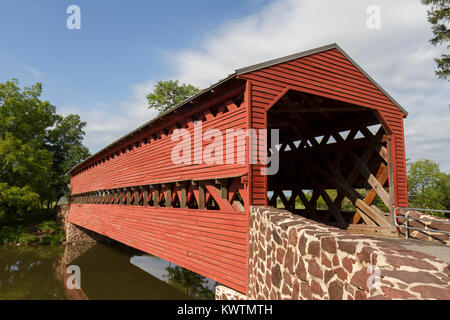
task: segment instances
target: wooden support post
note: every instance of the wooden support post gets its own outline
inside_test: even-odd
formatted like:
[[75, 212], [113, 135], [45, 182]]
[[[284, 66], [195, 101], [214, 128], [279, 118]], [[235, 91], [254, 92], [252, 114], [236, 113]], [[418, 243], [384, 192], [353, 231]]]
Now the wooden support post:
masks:
[[393, 157], [391, 136], [388, 136], [387, 144], [388, 158], [388, 175], [389, 193], [390, 211], [389, 220], [391, 223], [392, 229], [396, 228], [395, 227], [395, 205], [396, 207], [395, 200], [394, 178], [393, 159]]
[[119, 204], [120, 202], [120, 190], [118, 189], [114, 189], [113, 192], [114, 192], [113, 199], [113, 204]]
[[148, 206], [148, 201], [149, 191], [147, 186], [143, 187], [143, 206], [146, 207]]
[[125, 189], [121, 188], [123, 189], [119, 189], [119, 194], [120, 200], [119, 204], [122, 205], [125, 203]]
[[161, 185], [157, 184], [159, 185], [152, 185], [150, 186], [154, 189], [153, 196], [153, 205], [154, 207], [158, 207], [159, 205], [160, 193]]
[[229, 180], [227, 179], [221, 179], [217, 181], [220, 183], [220, 188], [221, 198], [224, 199], [228, 199], [229, 184]]
[[199, 201], [198, 205], [199, 209], [205, 209], [206, 202], [205, 195], [205, 187], [202, 182], [199, 181], [198, 184], [198, 193]]
[[181, 182], [180, 183], [180, 208], [186, 208], [187, 204], [187, 187], [186, 189], [187, 182], [185, 181]]
[[131, 189], [129, 188], [125, 188], [126, 196], [126, 205], [131, 205]]
[[169, 184], [163, 184], [162, 187], [166, 189], [165, 197], [165, 201], [166, 207], [172, 207], [172, 184], [168, 183]]
[[133, 205], [137, 206], [138, 205], [139, 205], [140, 192], [140, 188], [139, 187], [135, 187], [137, 188], [134, 188], [134, 198]]

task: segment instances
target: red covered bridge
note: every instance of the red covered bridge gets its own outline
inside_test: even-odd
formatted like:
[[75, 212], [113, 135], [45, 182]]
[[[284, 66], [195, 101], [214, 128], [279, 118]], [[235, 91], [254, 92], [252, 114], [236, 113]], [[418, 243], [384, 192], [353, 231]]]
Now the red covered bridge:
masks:
[[[248, 263], [248, 219], [250, 206], [270, 206], [281, 207], [314, 220], [344, 228], [354, 227], [392, 229], [393, 207], [408, 205], [407, 193], [403, 125], [407, 112], [371, 78], [337, 45], [333, 44], [238, 70], [228, 77], [109, 145], [71, 170], [71, 202], [68, 219], [71, 223], [170, 261], [242, 292], [247, 293]], [[261, 140], [256, 151], [279, 156], [279, 169], [276, 174], [266, 175], [261, 170], [265, 165], [251, 161], [248, 130], [257, 129], [279, 129], [279, 141], [275, 147]], [[181, 142], [172, 136], [182, 129], [194, 137], [182, 150], [182, 161], [173, 161], [173, 151]], [[194, 135], [200, 122], [204, 132], [214, 128], [224, 133], [233, 129], [234, 138], [220, 140]], [[221, 153], [215, 148], [212, 162], [201, 158], [213, 141], [234, 152]], [[240, 162], [238, 155], [244, 155]]]

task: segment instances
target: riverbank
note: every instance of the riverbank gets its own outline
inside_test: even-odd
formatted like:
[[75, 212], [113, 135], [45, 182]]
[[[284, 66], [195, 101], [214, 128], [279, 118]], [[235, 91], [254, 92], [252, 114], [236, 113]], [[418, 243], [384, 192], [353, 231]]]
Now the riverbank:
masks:
[[65, 239], [65, 234], [63, 228], [57, 221], [57, 209], [54, 210], [36, 211], [21, 219], [0, 225], [0, 245], [12, 246], [33, 245], [55, 245], [64, 243]]

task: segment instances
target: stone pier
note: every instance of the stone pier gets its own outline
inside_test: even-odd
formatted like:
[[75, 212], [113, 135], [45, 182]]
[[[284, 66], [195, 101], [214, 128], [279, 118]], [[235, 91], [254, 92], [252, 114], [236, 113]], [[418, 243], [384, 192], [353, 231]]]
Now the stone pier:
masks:
[[244, 295], [221, 285], [216, 288], [216, 299], [330, 299], [334, 300], [387, 299], [450, 299], [450, 287], [449, 283], [450, 269], [448, 264], [436, 258], [423, 253], [407, 249], [397, 244], [373, 238], [351, 234], [346, 231], [315, 222], [283, 210], [266, 207], [251, 207], [250, 212], [249, 237], [249, 273], [248, 294]]

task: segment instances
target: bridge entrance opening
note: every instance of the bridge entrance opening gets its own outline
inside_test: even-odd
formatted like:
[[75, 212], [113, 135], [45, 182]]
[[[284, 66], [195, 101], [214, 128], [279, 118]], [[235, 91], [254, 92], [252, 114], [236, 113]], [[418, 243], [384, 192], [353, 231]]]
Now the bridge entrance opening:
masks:
[[390, 213], [392, 207], [393, 191], [389, 186], [389, 176], [393, 173], [389, 161], [389, 136], [374, 110], [356, 105], [297, 91], [290, 90], [268, 110], [267, 119], [268, 129], [279, 129], [279, 144], [276, 149], [268, 152], [279, 152], [279, 170], [277, 174], [268, 176], [268, 205], [278, 208], [284, 208], [292, 212], [320, 222], [342, 228], [371, 229], [384, 228], [388, 230], [392, 229]]

